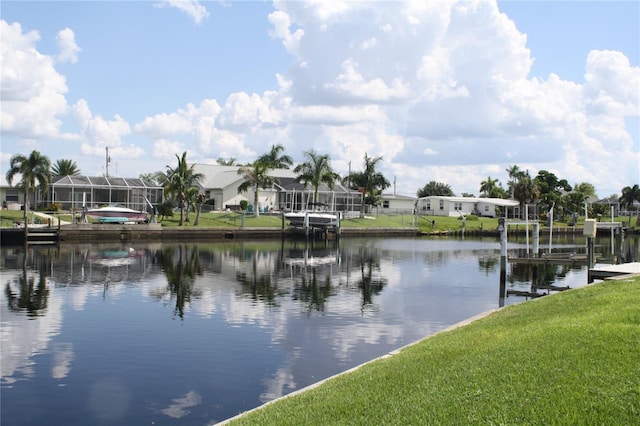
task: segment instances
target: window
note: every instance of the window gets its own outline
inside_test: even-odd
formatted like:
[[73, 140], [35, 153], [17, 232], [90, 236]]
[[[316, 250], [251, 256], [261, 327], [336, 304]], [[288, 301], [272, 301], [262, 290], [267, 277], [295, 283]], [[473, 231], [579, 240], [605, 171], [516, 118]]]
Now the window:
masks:
[[441, 200], [439, 202], [439, 208], [440, 210], [444, 210], [444, 202], [445, 201]]
[[431, 204], [429, 200], [426, 205], [426, 210], [431, 210]]
[[383, 208], [388, 209], [389, 207], [389, 202], [388, 200], [384, 200], [383, 203]]
[[19, 200], [18, 190], [12, 189], [8, 189], [6, 192], [6, 196], [5, 198], [7, 202], [18, 202]]
[[461, 211], [462, 209], [462, 204], [461, 202], [458, 202], [454, 203], [454, 210], [457, 211]]

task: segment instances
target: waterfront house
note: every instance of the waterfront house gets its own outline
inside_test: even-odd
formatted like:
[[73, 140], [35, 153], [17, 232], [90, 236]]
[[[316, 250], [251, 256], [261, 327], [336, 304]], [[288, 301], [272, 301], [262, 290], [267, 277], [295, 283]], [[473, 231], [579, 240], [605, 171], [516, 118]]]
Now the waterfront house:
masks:
[[422, 215], [445, 216], [459, 217], [471, 214], [484, 217], [493, 217], [511, 215], [506, 211], [509, 209], [517, 209], [520, 203], [516, 200], [493, 198], [459, 197], [447, 196], [430, 196], [418, 198], [417, 204], [418, 214]]
[[[313, 208], [313, 188], [309, 186], [305, 187], [296, 180], [297, 175], [291, 169], [274, 169], [269, 171], [269, 175], [276, 178], [277, 182], [269, 188], [258, 188], [258, 206], [253, 206], [255, 193], [253, 188], [245, 192], [238, 192], [238, 188], [244, 181], [243, 175], [237, 173], [241, 166], [226, 166], [214, 164], [196, 164], [193, 169], [204, 176], [199, 185], [211, 210], [238, 210], [241, 201], [246, 200], [252, 210], [258, 208], [262, 212], [273, 211], [295, 211]], [[338, 183], [331, 189], [322, 183], [318, 189], [318, 199], [314, 201], [336, 211], [359, 211], [362, 195], [358, 192], [344, 187]]]

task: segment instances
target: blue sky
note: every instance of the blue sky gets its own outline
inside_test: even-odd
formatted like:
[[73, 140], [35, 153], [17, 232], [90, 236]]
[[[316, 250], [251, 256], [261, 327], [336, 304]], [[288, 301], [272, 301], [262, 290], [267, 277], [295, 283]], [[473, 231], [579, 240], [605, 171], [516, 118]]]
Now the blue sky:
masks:
[[573, 183], [591, 182], [602, 198], [640, 181], [640, 2], [511, 1], [321, 2], [216, 1], [104, 1], [2, 1], [0, 12], [2, 31], [0, 170], [4, 176], [11, 156], [37, 149], [53, 161], [63, 158], [75, 160], [84, 175], [105, 174], [105, 147], [110, 147], [110, 175], [131, 176], [158, 171], [175, 163], [175, 155], [187, 151], [189, 162], [212, 163], [220, 157], [248, 163], [278, 142], [298, 162], [310, 148], [330, 155], [333, 167], [341, 174], [361, 166], [364, 154], [383, 157], [382, 170], [391, 182], [395, 175], [398, 193], [412, 195], [431, 179], [449, 184], [456, 193], [479, 193], [480, 182], [491, 176], [507, 186], [506, 168], [515, 164], [534, 175], [544, 168]]

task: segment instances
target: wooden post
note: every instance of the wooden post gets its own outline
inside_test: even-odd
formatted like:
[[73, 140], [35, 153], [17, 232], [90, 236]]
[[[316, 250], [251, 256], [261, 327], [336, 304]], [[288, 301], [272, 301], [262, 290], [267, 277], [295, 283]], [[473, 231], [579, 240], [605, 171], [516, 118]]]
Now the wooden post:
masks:
[[498, 230], [500, 234], [500, 270], [499, 307], [504, 307], [504, 299], [506, 292], [506, 276], [507, 254], [507, 228], [505, 218], [498, 218]]
[[596, 219], [585, 219], [583, 233], [587, 238], [587, 265], [589, 269], [593, 268], [595, 264], [594, 253], [594, 239], [596, 235], [597, 229]]

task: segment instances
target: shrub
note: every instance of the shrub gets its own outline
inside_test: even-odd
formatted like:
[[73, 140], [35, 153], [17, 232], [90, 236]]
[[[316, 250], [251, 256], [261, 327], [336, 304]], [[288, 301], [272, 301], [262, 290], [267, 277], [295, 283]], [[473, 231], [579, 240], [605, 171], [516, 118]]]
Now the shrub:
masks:
[[246, 200], [241, 200], [239, 204], [242, 211], [246, 211], [248, 207], [248, 201]]
[[58, 212], [61, 208], [61, 207], [59, 203], [52, 203], [46, 206], [45, 205], [44, 211], [51, 212]]

